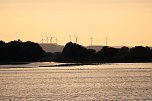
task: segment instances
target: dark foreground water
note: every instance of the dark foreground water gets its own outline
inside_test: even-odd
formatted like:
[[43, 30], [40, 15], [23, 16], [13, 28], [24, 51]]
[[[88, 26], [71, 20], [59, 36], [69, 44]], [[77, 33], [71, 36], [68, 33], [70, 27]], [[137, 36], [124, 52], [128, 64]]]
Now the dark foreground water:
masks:
[[152, 63], [135, 63], [127, 64], [129, 63], [121, 64], [112, 64], [90, 65], [79, 66], [59, 67], [37, 67], [43, 65], [51, 65], [56, 63], [32, 63], [34, 64], [20, 65], [0, 65], [0, 101], [152, 101]]

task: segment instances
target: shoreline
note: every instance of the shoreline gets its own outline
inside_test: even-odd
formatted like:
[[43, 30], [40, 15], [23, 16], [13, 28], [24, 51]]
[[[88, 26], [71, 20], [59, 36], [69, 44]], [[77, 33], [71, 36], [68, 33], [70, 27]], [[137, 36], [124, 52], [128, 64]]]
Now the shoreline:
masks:
[[[78, 62], [71, 62], [67, 61], [69, 62], [65, 62], [61, 61], [63, 62], [59, 61], [36, 61], [34, 62], [10, 62], [6, 63], [6, 62], [2, 64], [1, 62], [0, 65], [15, 65], [13, 66], [18, 65], [25, 65], [25, 67], [24, 66], [18, 67], [0, 67], [0, 69], [14, 68], [32, 68], [47, 67], [65, 67], [76, 66], [91, 65], [97, 65], [108, 64], [113, 63], [111, 64], [120, 63], [125, 63], [123, 64], [128, 63], [152, 63], [152, 61], [124, 61], [126, 62], [122, 61], [121, 62], [119, 61], [115, 62], [117, 61], [110, 61], [106, 62], [108, 61], [104, 62], [106, 61], [102, 62], [85, 62], [87, 61], [83, 62], [85, 61], [81, 62], [76, 61]], [[26, 64], [36, 63], [37, 62], [50, 62], [50, 64], [46, 65], [42, 65], [44, 64], [41, 65], [38, 65], [34, 67], [35, 66], [26, 66]], [[51, 62], [60, 63], [58, 64], [52, 64], [54, 63], [51, 64]]]
[[88, 65], [92, 64], [96, 64], [109, 63], [152, 63], [152, 61], [140, 61], [142, 60], [135, 61], [137, 60], [129, 61], [76, 61], [78, 60], [74, 61], [73, 60], [71, 61], [66, 61], [62, 60], [64, 61], [60, 61], [56, 60], [58, 61], [54, 60], [56, 61], [37, 61], [23, 62], [0, 62], [0, 65], [15, 65], [28, 64], [38, 62], [51, 62], [64, 63], [79, 64], [77, 65], [82, 64], [88, 64]]

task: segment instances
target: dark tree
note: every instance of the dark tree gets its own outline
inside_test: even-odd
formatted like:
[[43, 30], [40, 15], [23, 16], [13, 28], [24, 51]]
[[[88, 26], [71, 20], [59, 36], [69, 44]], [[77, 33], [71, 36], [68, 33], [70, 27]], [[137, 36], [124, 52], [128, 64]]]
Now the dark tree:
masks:
[[100, 59], [105, 60], [112, 60], [116, 58], [118, 51], [118, 49], [106, 46], [104, 47], [97, 53], [97, 57]]
[[7, 52], [6, 47], [6, 43], [2, 41], [0, 41], [0, 61], [5, 60]]
[[137, 46], [135, 47], [130, 49], [131, 58], [133, 59], [142, 60], [149, 60], [151, 57], [151, 51], [149, 47]]
[[120, 59], [125, 60], [130, 58], [130, 49], [129, 48], [124, 46], [125, 47], [121, 47], [118, 51], [117, 59]]
[[[62, 52], [62, 55], [67, 58], [71, 58], [70, 60], [74, 59], [72, 60], [76, 61], [75, 60], [81, 61], [82, 60], [87, 61], [100, 62], [104, 61], [102, 62], [136, 62], [141, 61], [139, 62], [146, 61], [152, 61], [152, 51], [149, 47], [137, 46], [133, 48], [129, 49], [128, 47], [116, 48], [106, 46], [102, 48], [99, 52], [94, 51], [96, 50], [91, 49], [87, 49], [84, 47], [80, 45], [70, 42], [66, 44]], [[72, 58], [77, 58], [75, 59]]]
[[13, 61], [36, 61], [42, 59], [44, 57], [45, 53], [41, 47], [40, 47], [38, 43], [30, 42], [31, 41], [26, 42], [23, 42], [20, 40], [16, 41], [12, 41], [8, 43], [3, 43], [5, 42], [0, 41], [0, 62], [3, 61], [8, 61], [6, 62]]
[[70, 42], [66, 44], [62, 52], [63, 56], [70, 58], [86, 58], [90, 56], [92, 52], [95, 52], [92, 50], [88, 50], [84, 47], [75, 43]]

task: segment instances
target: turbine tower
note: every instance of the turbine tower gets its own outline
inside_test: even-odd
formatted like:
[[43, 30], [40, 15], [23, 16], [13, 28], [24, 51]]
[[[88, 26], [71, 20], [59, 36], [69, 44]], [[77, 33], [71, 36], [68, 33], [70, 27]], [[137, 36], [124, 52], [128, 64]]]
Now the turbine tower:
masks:
[[41, 34], [41, 39], [42, 37], [41, 41], [43, 44], [44, 39], [45, 40]]
[[59, 38], [55, 37], [56, 44], [57, 46], [58, 39]]
[[53, 38], [55, 38], [50, 35], [50, 42], [52, 45], [53, 42]]
[[106, 39], [106, 46], [108, 46], [108, 33], [105, 39]]
[[76, 45], [78, 41], [78, 38], [75, 34]]
[[91, 44], [92, 47], [93, 39], [94, 39], [92, 36], [90, 38]]
[[49, 38], [45, 33], [46, 39], [47, 44], [49, 39]]
[[69, 34], [69, 37], [71, 43], [71, 34]]

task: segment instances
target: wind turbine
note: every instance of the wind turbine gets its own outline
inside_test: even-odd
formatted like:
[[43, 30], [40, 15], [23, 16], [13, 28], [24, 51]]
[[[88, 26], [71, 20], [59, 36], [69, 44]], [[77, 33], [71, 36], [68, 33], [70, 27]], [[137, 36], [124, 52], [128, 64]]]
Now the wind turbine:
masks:
[[108, 33], [105, 39], [106, 39], [106, 46], [108, 46]]
[[45, 33], [46, 39], [47, 44], [49, 39], [49, 38]]
[[57, 46], [58, 39], [59, 38], [55, 37], [56, 44]]
[[94, 39], [92, 36], [90, 38], [91, 44], [92, 47], [93, 39]]
[[51, 45], [53, 41], [54, 36], [53, 38], [50, 34], [50, 41]]
[[78, 41], [78, 38], [75, 34], [76, 45]]
[[69, 37], [71, 43], [71, 34], [69, 34]]
[[44, 39], [45, 40], [41, 34], [41, 39], [42, 37], [41, 41], [43, 44]]

